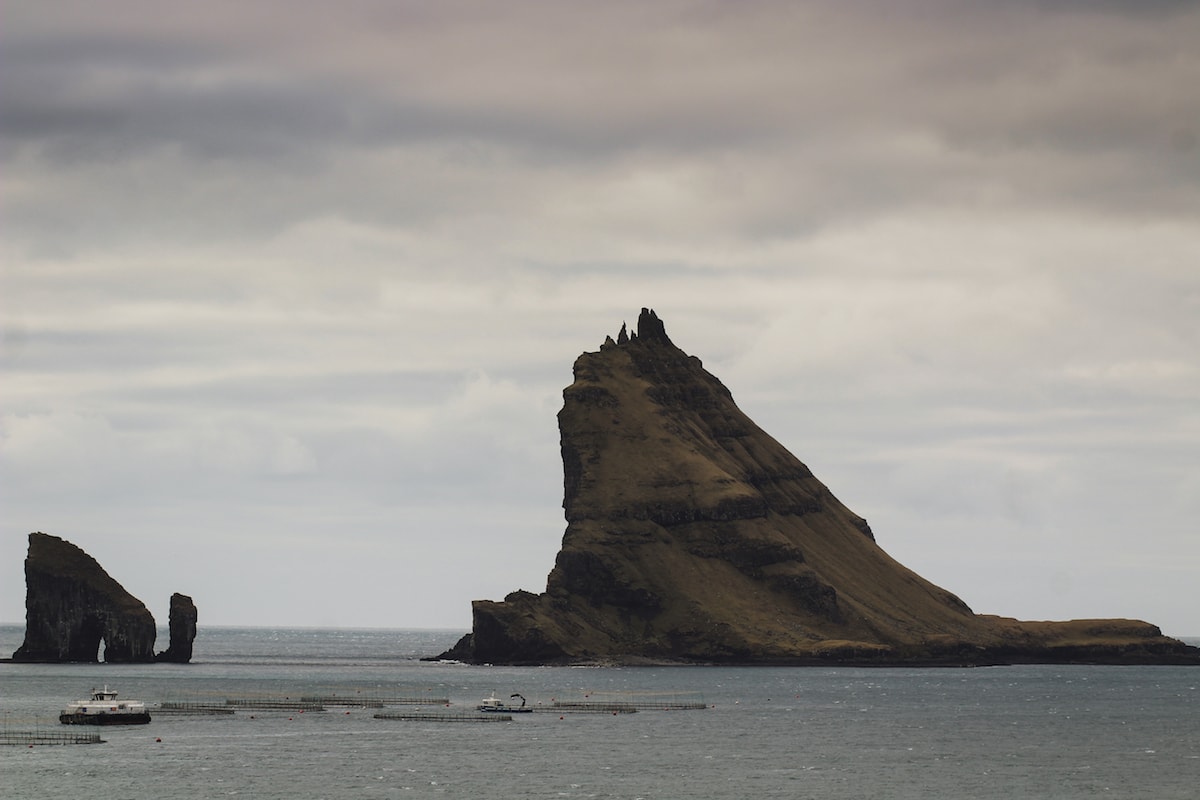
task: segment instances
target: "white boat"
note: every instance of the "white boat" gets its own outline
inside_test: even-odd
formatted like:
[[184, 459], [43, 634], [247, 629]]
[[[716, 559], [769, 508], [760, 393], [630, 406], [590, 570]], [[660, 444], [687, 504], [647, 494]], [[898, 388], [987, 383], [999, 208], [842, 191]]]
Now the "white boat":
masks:
[[59, 719], [61, 724], [106, 725], [123, 725], [146, 724], [152, 721], [144, 702], [135, 700], [118, 700], [118, 692], [109, 689], [106, 684], [102, 690], [93, 689], [90, 699], [71, 702], [60, 714]]
[[483, 699], [477, 708], [480, 712], [489, 713], [531, 713], [533, 709], [526, 706], [526, 699], [518, 693], [514, 693], [510, 696], [510, 700], [514, 698], [520, 698], [521, 702], [519, 706], [515, 706], [495, 696], [494, 691], [491, 696]]

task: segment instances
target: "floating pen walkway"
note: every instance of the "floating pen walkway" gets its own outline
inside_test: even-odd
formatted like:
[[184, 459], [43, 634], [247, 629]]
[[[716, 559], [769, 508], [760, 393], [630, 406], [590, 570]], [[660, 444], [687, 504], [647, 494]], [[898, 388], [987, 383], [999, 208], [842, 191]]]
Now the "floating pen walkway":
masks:
[[469, 712], [465, 711], [455, 712], [429, 711], [407, 711], [403, 712], [382, 712], [373, 715], [375, 719], [420, 721], [482, 723], [495, 722], [510, 722], [513, 718], [508, 714]]
[[302, 701], [313, 702], [329, 706], [340, 706], [374, 708], [397, 705], [446, 705], [450, 703], [448, 698], [421, 697], [371, 692], [357, 693], [342, 693], [311, 695], [305, 695], [301, 697]]
[[297, 700], [262, 698], [227, 698], [225, 702], [226, 706], [251, 710], [306, 711], [326, 711], [325, 707], [319, 703], [302, 700]]
[[534, 707], [534, 712], [576, 713], [628, 714], [637, 712], [638, 708], [631, 704], [612, 702], [562, 701], [555, 701], [549, 706]]
[[0, 733], [0, 745], [30, 746], [39, 745], [68, 745], [105, 743], [97, 732], [56, 731], [27, 731], [5, 730]]
[[390, 706], [418, 705], [423, 706], [449, 706], [449, 698], [435, 695], [436, 690], [392, 685], [364, 686], [323, 685], [303, 686], [281, 687], [273, 691], [231, 694], [221, 693], [194, 693], [162, 699], [162, 707], [180, 711], [222, 707], [262, 710], [297, 711], [322, 711], [329, 707], [358, 708], [384, 708]]
[[585, 700], [554, 700], [551, 705], [553, 709], [571, 711], [602, 711], [621, 713], [628, 713], [634, 711], [654, 711], [699, 710], [709, 708], [701, 697], [689, 694], [681, 696], [677, 693], [646, 695], [642, 696], [622, 694], [619, 699], [590, 699], [596, 696], [590, 692]]
[[235, 709], [227, 706], [201, 702], [175, 701], [165, 701], [150, 709], [152, 715], [162, 713], [166, 714], [227, 716], [235, 713]]
[[73, 726], [64, 729], [55, 718], [52, 722], [40, 716], [17, 718], [4, 711], [3, 725], [0, 729], [0, 745], [19, 746], [54, 745], [96, 744], [105, 742], [97, 731], [91, 731]]

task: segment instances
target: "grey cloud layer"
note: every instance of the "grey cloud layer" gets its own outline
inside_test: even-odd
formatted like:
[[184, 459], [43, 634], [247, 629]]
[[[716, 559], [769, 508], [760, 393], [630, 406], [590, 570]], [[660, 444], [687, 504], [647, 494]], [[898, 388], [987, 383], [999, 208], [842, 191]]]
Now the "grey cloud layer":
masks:
[[[790, 233], [778, 209], [795, 208], [792, 224], [885, 213], [903, 204], [989, 202], [1004, 206], [1067, 202], [1107, 213], [1184, 214], [1200, 202], [1196, 148], [1200, 62], [1191, 45], [1200, 35], [1200, 14], [1182, 4], [1142, 16], [1049, 3], [1052, 14], [1008, 6], [930, 3], [894, 6], [606, 4], [605, 10], [547, 5], [493, 7], [351, 4], [338, 11], [291, 3], [248, 12], [224, 7], [175, 19], [176, 8], [136, 15], [117, 3], [72, 24], [72, 14], [47, 18], [33, 35], [9, 25], [4, 48], [6, 170], [35, 185], [71, 169], [114, 189], [106, 204], [184, 229], [189, 216], [234, 229], [257, 223], [272, 229], [338, 208], [362, 219], [427, 220], [445, 212], [445, 191], [488, 194], [483, 175], [509, 185], [510, 193], [489, 195], [489, 213], [536, 214], [538, 198], [556, 202], [567, 184], [604, 180], [608, 170], [636, 171], [673, 166], [691, 178], [686, 188], [714, 203], [730, 184], [752, 204], [753, 220], [723, 215], [718, 224], [748, 237]], [[6, 201], [10, 214], [32, 226], [71, 197], [17, 192]], [[356, 209], [366, 172], [398, 188], [367, 190]], [[92, 202], [85, 186], [69, 182], [62, 188]], [[113, 166], [140, 179], [122, 183]], [[396, 157], [410, 147], [418, 164]]]
[[[294, 573], [335, 566], [352, 576], [364, 550], [390, 557], [455, 541], [472, 562], [442, 585], [386, 581], [358, 606], [398, 611], [343, 624], [463, 624], [472, 598], [541, 587], [562, 530], [555, 414], [574, 359], [646, 305], [656, 305], [680, 346], [703, 357], [750, 414], [875, 524], [888, 550], [986, 611], [1124, 613], [1162, 620], [1140, 583], [1062, 595], [1055, 574], [1081, 569], [1073, 585], [1111, 587], [1107, 563], [1071, 559], [1071, 547], [1113, 560], [1138, 557], [1127, 530], [1145, 530], [1158, 563], [1145, 581], [1195, 596], [1173, 566], [1198, 554], [1187, 543], [1200, 477], [1187, 455], [1198, 443], [1200, 274], [1195, 221], [1200, 204], [1200, 5], [1182, 2], [648, 3], [17, 2], [0, 25], [0, 308], [3, 312], [0, 449], [6, 549], [31, 529], [101, 540], [133, 559], [203, 534], [242, 548], [260, 569], [280, 542], [295, 542]], [[282, 597], [252, 622], [309, 622], [314, 598]], [[436, 621], [403, 616], [440, 591], [447, 600]], [[1034, 585], [1016, 608], [1004, 575], [1020, 568]], [[19, 564], [0, 556], [0, 587], [19, 585]], [[232, 623], [247, 597], [229, 595], [214, 617]], [[498, 550], [512, 565], [505, 582], [488, 569]], [[19, 598], [3, 596], [0, 618], [19, 618]], [[337, 529], [347, 559], [320, 546]]]

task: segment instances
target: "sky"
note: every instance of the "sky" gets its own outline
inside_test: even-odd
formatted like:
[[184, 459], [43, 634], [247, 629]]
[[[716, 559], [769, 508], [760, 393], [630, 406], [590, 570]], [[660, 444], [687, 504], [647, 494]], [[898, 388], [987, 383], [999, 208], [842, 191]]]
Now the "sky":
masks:
[[654, 307], [673, 341], [724, 382], [743, 411], [805, 463], [851, 509], [867, 518], [886, 552], [982, 612], [1028, 619], [1123, 617], [1148, 620], [1174, 636], [1200, 636], [1200, 54], [1200, 3], [1178, 1], [988, 0], [664, 2], [106, 1], [3, 0], [0, 42], [0, 622], [23, 622], [27, 533], [47, 531], [80, 546], [165, 623], [171, 592], [192, 595], [203, 625], [470, 628], [470, 601], [544, 589], [565, 529], [557, 415], [575, 358]]

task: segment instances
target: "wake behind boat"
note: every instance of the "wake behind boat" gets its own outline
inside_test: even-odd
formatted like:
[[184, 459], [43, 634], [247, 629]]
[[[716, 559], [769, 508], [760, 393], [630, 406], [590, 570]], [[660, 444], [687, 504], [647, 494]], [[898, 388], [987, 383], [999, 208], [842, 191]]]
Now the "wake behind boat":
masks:
[[135, 700], [118, 701], [118, 692], [110, 690], [106, 684], [102, 690], [93, 689], [90, 699], [71, 702], [60, 714], [59, 719], [61, 724], [92, 725], [125, 725], [148, 724], [151, 719], [144, 702]]
[[514, 693], [510, 696], [510, 700], [520, 698], [520, 705], [516, 706], [506, 702], [496, 697], [494, 693], [491, 696], [483, 699], [477, 708], [479, 712], [490, 713], [531, 713], [533, 709], [526, 706], [526, 699], [520, 693]]

